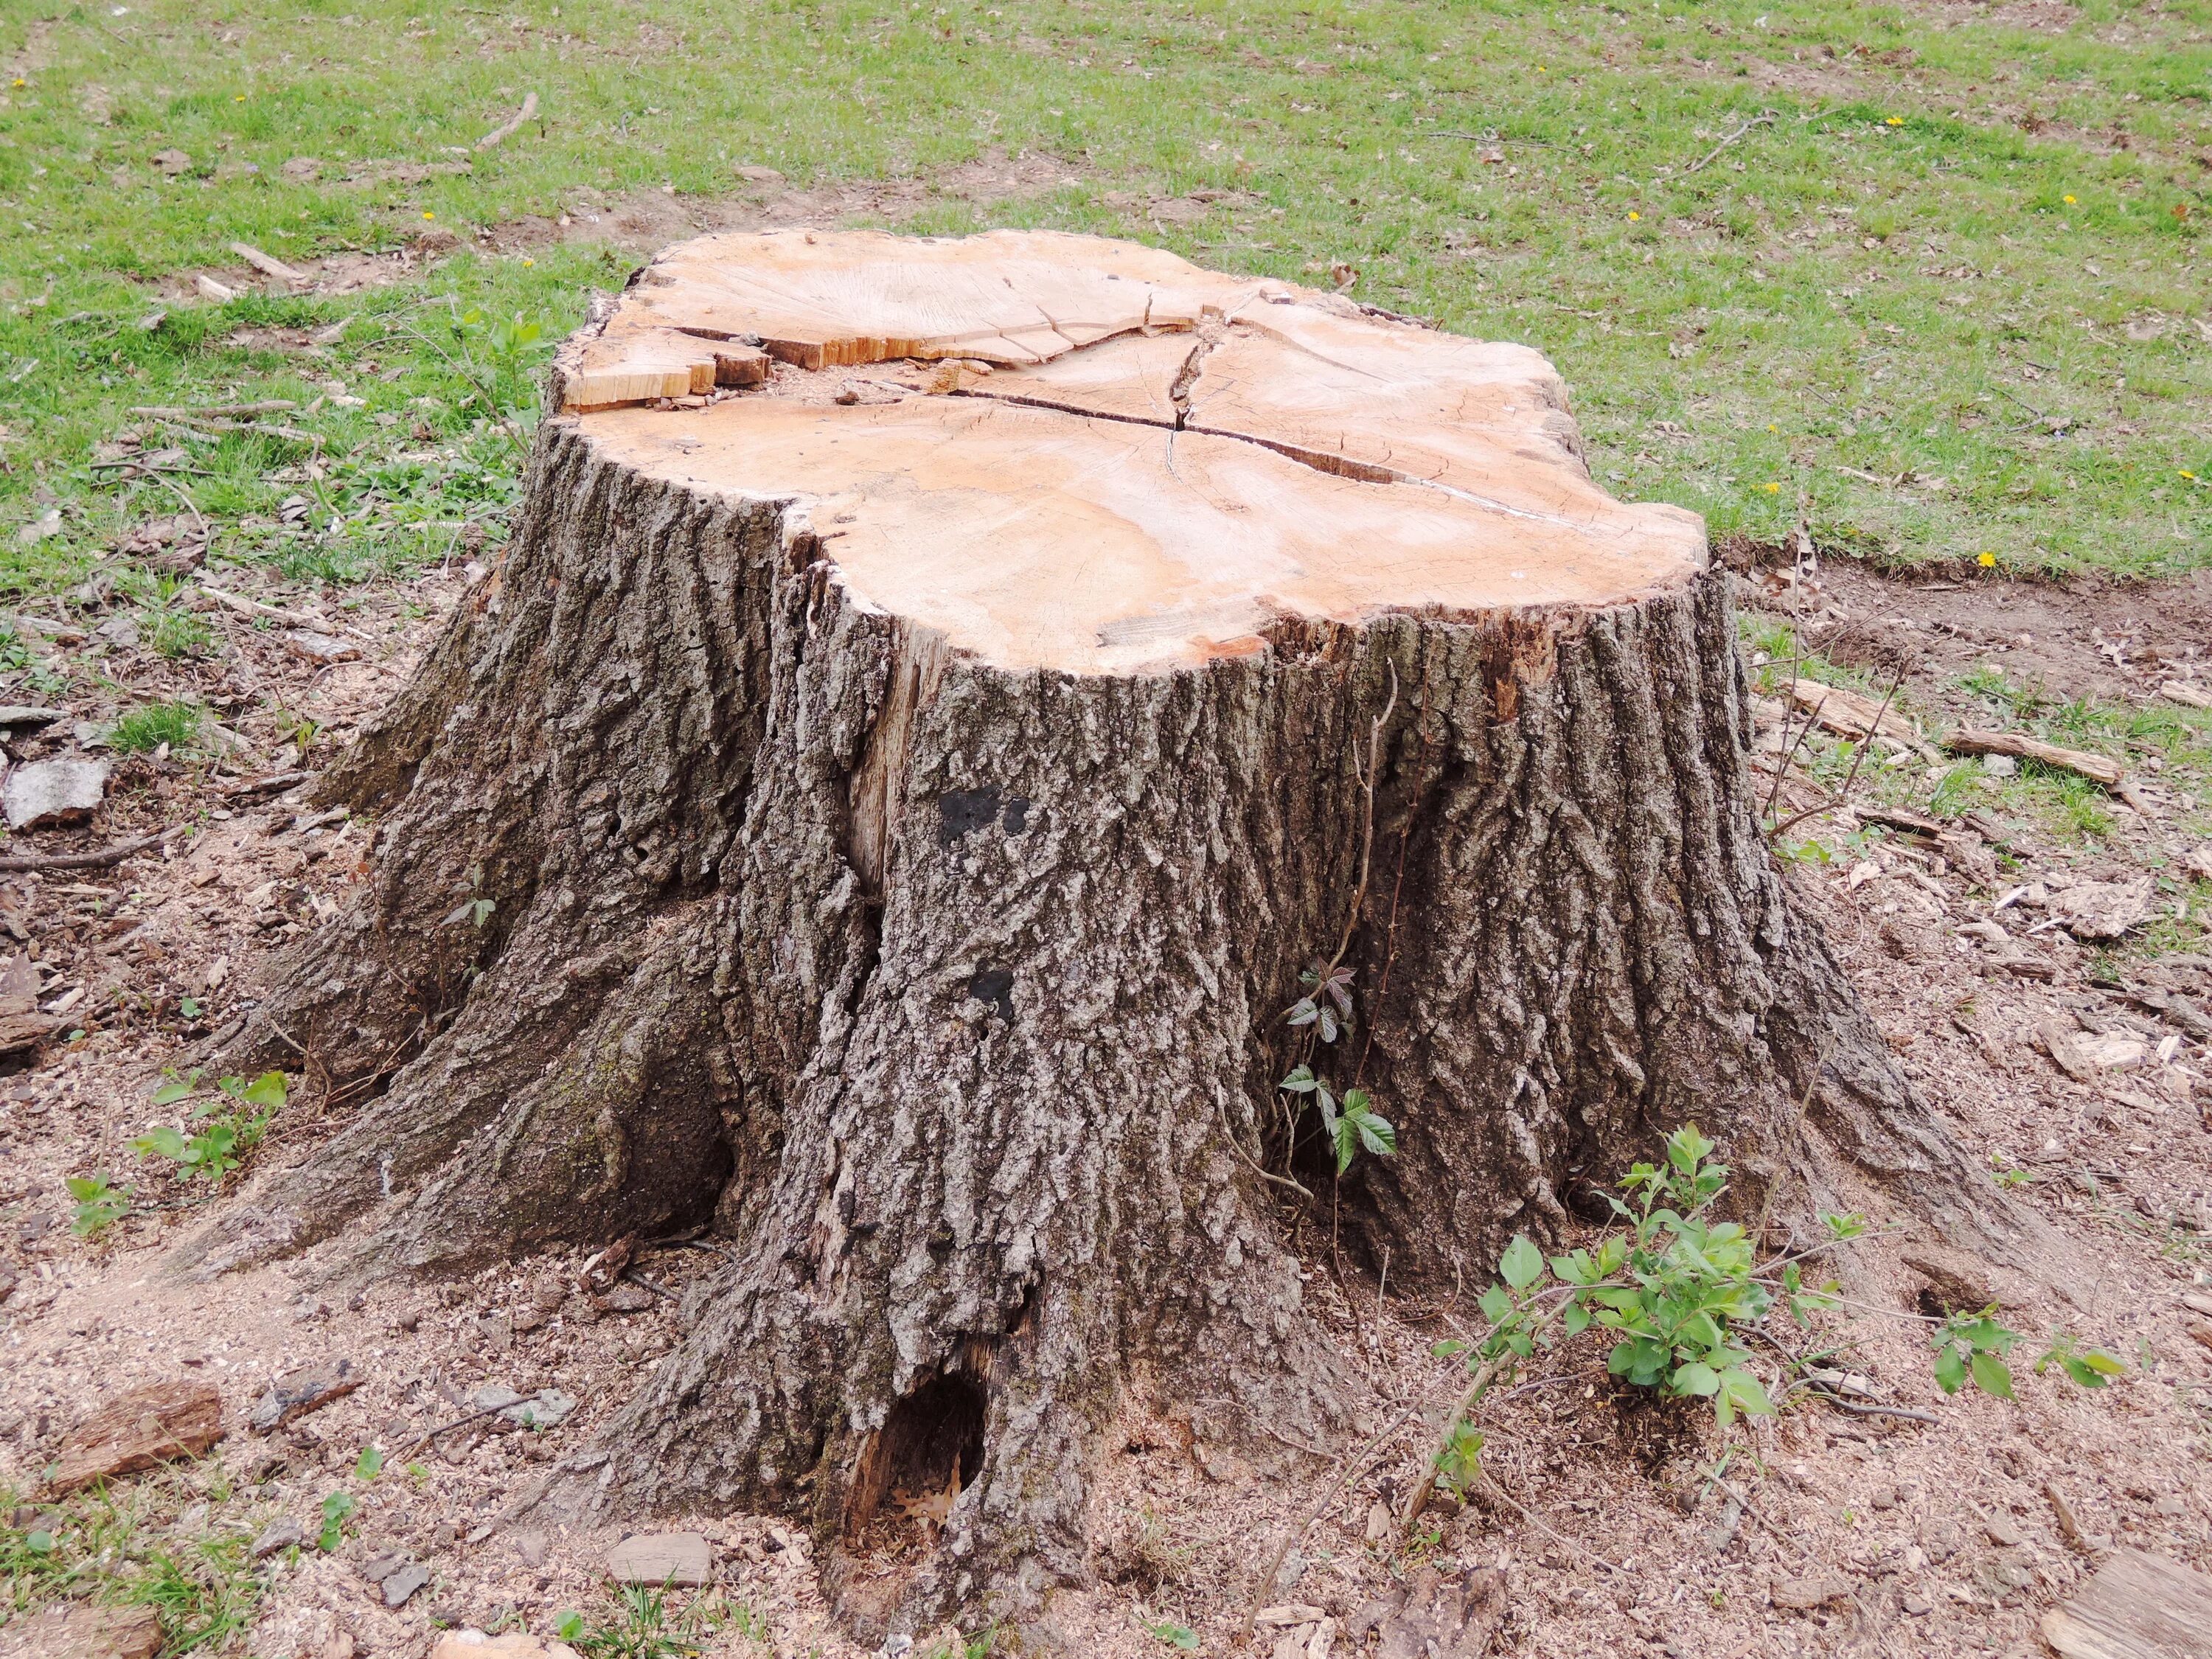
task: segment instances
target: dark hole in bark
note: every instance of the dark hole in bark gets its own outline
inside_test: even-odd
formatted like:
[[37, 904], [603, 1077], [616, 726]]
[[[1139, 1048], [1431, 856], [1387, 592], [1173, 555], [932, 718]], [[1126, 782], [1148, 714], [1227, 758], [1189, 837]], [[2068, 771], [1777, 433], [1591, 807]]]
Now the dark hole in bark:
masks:
[[1016, 796], [1009, 799], [1006, 805], [1002, 823], [1004, 828], [1008, 835], [1016, 836], [1024, 834], [1028, 828], [1028, 815], [1032, 803], [1024, 797]]
[[988, 1004], [1000, 1018], [1009, 1024], [1012, 1022], [1014, 1012], [1011, 993], [1014, 977], [1012, 970], [1000, 968], [981, 969], [972, 978], [968, 988], [970, 998]]
[[1938, 1321], [1943, 1320], [1951, 1310], [1932, 1286], [1922, 1286], [1917, 1292], [1916, 1302], [1917, 1310], [1923, 1316]]
[[989, 825], [1000, 814], [1002, 799], [996, 789], [988, 787], [975, 790], [946, 792], [939, 797], [940, 822], [939, 843], [950, 847], [968, 835]]
[[933, 1377], [894, 1405], [883, 1429], [872, 1437], [861, 1455], [847, 1500], [845, 1521], [848, 1536], [857, 1538], [875, 1519], [888, 1498], [902, 1514], [925, 1516], [940, 1525], [951, 1498], [975, 1480], [983, 1461], [987, 1397], [981, 1385], [965, 1376], [951, 1375]]

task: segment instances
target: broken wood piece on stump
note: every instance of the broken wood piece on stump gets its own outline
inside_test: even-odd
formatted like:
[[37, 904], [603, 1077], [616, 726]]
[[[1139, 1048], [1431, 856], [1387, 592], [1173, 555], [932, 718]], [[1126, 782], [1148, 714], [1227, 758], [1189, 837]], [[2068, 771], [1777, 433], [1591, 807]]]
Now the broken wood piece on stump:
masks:
[[[322, 1241], [436, 1272], [726, 1226], [750, 1240], [698, 1294], [681, 1355], [645, 1381], [544, 1501], [640, 1515], [785, 1492], [802, 1469], [832, 1570], [896, 1538], [900, 1576], [830, 1572], [841, 1605], [926, 1627], [1085, 1570], [1084, 1468], [1111, 1430], [1085, 1402], [1174, 1349], [1221, 1357], [1164, 1371], [1192, 1399], [1271, 1401], [1193, 1433], [1209, 1474], [1242, 1480], [1264, 1455], [1345, 1438], [1340, 1359], [1303, 1303], [1285, 1208], [1329, 1182], [1335, 1159], [1283, 1139], [1266, 1090], [1285, 1032], [1252, 1012], [1333, 952], [1377, 1042], [1362, 1085], [1400, 1133], [1343, 1175], [1350, 1247], [1438, 1297], [1535, 1210], [1554, 1215], [1582, 1163], [1649, 1158], [1651, 1101], [1694, 1101], [1753, 1136], [1776, 1103], [1808, 1097], [1903, 1214], [2027, 1225], [1913, 1091], [1763, 844], [1728, 582], [1692, 514], [1613, 500], [1589, 474], [1559, 377], [1535, 352], [1370, 317], [1339, 295], [1202, 270], [1161, 250], [1040, 232], [939, 240], [795, 230], [708, 237], [666, 252], [560, 349], [496, 597], [463, 603], [410, 684], [315, 787], [387, 826], [346, 914], [297, 945], [235, 1042], [260, 1054], [296, 1042], [363, 1101], [304, 1164], [270, 1171], [257, 1211], [284, 1229], [216, 1220], [199, 1260], [267, 1258]], [[1503, 1609], [1502, 1580], [1477, 1577], [1400, 1610], [1400, 1650], [1481, 1653]], [[775, 372], [698, 406], [638, 407], [720, 376], [730, 346], [757, 343]], [[1152, 1100], [1206, 1103], [1170, 1146]], [[912, 357], [990, 365], [989, 374], [875, 367]], [[621, 1249], [599, 1257], [583, 1288], [609, 1295]], [[884, 401], [837, 401], [864, 378]]]
[[152, 1384], [131, 1390], [97, 1408], [67, 1435], [55, 1455], [48, 1479], [49, 1489], [58, 1495], [80, 1490], [101, 1480], [142, 1470], [166, 1462], [203, 1455], [223, 1436], [220, 1392], [211, 1384], [183, 1380]]
[[2078, 1595], [2045, 1613], [2039, 1626], [2044, 1638], [2062, 1659], [2212, 1659], [2212, 1578], [2168, 1559], [2125, 1547], [2103, 1563]]
[[1971, 755], [1994, 754], [2033, 760], [2049, 766], [2073, 771], [2109, 789], [2119, 785], [2125, 775], [2122, 764], [2101, 755], [2066, 749], [2016, 732], [1996, 732], [1966, 728], [1953, 732], [1944, 741], [1944, 747], [1955, 753]]

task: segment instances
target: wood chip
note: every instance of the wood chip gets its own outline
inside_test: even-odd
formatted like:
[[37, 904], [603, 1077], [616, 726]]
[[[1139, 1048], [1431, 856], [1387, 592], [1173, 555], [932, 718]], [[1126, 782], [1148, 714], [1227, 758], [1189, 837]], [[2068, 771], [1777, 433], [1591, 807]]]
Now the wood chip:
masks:
[[1776, 1578], [1771, 1586], [1770, 1595], [1774, 1606], [1788, 1609], [1809, 1610], [1850, 1598], [1853, 1587], [1850, 1580], [1831, 1574], [1815, 1574], [1808, 1576]]
[[2063, 1659], [2212, 1659], [2212, 1579], [2169, 1559], [2133, 1549], [2123, 1549], [2100, 1568], [2079, 1595], [2045, 1614], [2040, 1626], [2044, 1638]]
[[206, 1382], [183, 1380], [149, 1385], [124, 1393], [98, 1408], [71, 1431], [55, 1455], [48, 1486], [56, 1495], [76, 1492], [102, 1480], [148, 1468], [165, 1462], [204, 1455], [222, 1436], [221, 1397], [216, 1387]]
[[1943, 745], [1954, 753], [1974, 755], [1996, 754], [2012, 757], [2075, 772], [2109, 789], [2120, 784], [2125, 769], [2118, 763], [2104, 756], [2063, 748], [2018, 732], [1985, 731], [1966, 728], [1950, 733]]
[[241, 241], [234, 241], [229, 245], [229, 250], [258, 271], [286, 282], [305, 284], [311, 280], [307, 276], [264, 252]]
[[1862, 741], [1876, 735], [1890, 738], [1918, 748], [1923, 743], [1917, 726], [1893, 703], [1885, 709], [1881, 700], [1852, 690], [1802, 678], [1793, 681], [1785, 692], [1791, 703], [1811, 716], [1818, 726], [1843, 737]]
[[2203, 688], [2185, 682], [2171, 681], [2163, 684], [2160, 688], [2160, 695], [2168, 700], [2197, 709], [2212, 710], [2212, 694]]

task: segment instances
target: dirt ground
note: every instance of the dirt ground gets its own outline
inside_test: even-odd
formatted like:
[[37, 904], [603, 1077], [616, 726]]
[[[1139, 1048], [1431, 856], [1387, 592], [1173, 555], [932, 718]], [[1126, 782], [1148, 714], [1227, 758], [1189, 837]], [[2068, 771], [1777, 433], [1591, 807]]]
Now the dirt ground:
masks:
[[[2095, 957], [2016, 898], [2212, 853], [2170, 793], [2112, 810], [2112, 834], [2087, 851], [2008, 819], [1998, 872], [1881, 830], [1792, 873], [1914, 1079], [1960, 1135], [2053, 1231], [2050, 1251], [2031, 1261], [1902, 1264], [1914, 1240], [1869, 1245], [1850, 1273], [1850, 1308], [1782, 1341], [1834, 1347], [1876, 1404], [1934, 1420], [1799, 1401], [1723, 1443], [1707, 1422], [1615, 1397], [1595, 1346], [1543, 1358], [1483, 1413], [1488, 1485], [1395, 1555], [1369, 1543], [1370, 1512], [1417, 1454], [1404, 1438], [1297, 1543], [1268, 1602], [1300, 1601], [1346, 1620], [1412, 1566], [1504, 1564], [1511, 1607], [1498, 1650], [1551, 1656], [2037, 1653], [2036, 1620], [2117, 1543], [2212, 1567], [2212, 1330], [2182, 1297], [2212, 1295], [2212, 1089], [2204, 1056], [2212, 960], [2185, 953]], [[169, 1179], [127, 1144], [164, 1115], [148, 1093], [236, 1007], [276, 949], [342, 904], [362, 871], [362, 828], [258, 781], [319, 765], [392, 690], [480, 568], [457, 565], [356, 599], [271, 586], [250, 596], [327, 628], [360, 652], [355, 660], [308, 661], [275, 623], [212, 611], [228, 650], [211, 663], [173, 662], [101, 635], [99, 596], [22, 630], [44, 650], [106, 649], [112, 682], [238, 711], [222, 762], [129, 759], [92, 826], [15, 836], [9, 853], [85, 848], [191, 820], [199, 832], [111, 869], [10, 875], [0, 882], [0, 927], [37, 968], [40, 1004], [73, 1022], [0, 1078], [0, 1479], [28, 1506], [60, 1437], [94, 1403], [137, 1382], [202, 1378], [221, 1389], [228, 1434], [210, 1461], [142, 1478], [167, 1528], [252, 1536], [289, 1516], [311, 1541], [270, 1555], [248, 1641], [263, 1659], [421, 1655], [441, 1625], [549, 1632], [563, 1610], [605, 1617], [607, 1536], [545, 1526], [527, 1504], [556, 1459], [588, 1470], [592, 1434], [681, 1337], [689, 1295], [711, 1279], [720, 1249], [709, 1237], [642, 1252], [614, 1296], [585, 1296], [579, 1259], [538, 1259], [456, 1284], [382, 1284], [349, 1297], [314, 1287], [310, 1263], [195, 1280], [166, 1269], [167, 1248], [235, 1188]], [[1108, 1656], [1233, 1650], [1255, 1574], [1289, 1519], [1317, 1500], [1351, 1446], [1222, 1446], [1190, 1421], [1133, 1419], [1094, 1480], [1097, 1582], [1059, 1595], [1019, 1650]], [[1896, 581], [1831, 562], [1792, 590], [1786, 572], [1745, 560], [1745, 604], [1799, 618], [1835, 661], [1900, 665], [1923, 714], [1960, 706], [1954, 678], [1986, 660], [2067, 693], [2137, 702], [2197, 671], [2212, 632], [2212, 582], [2158, 589]], [[712, 1653], [851, 1656], [821, 1602], [809, 1540], [769, 1516], [654, 1517], [706, 1534], [731, 1617], [703, 1639]], [[1960, 1297], [1962, 1277], [2033, 1334], [2066, 1329], [2126, 1360], [2127, 1375], [2094, 1394], [2021, 1369], [2017, 1404], [1936, 1389], [1923, 1327], [1891, 1316]], [[1443, 1376], [1431, 1345], [1465, 1327], [1470, 1307], [1413, 1305], [1333, 1263], [1324, 1243], [1310, 1252], [1310, 1310], [1362, 1368], [1378, 1425]], [[266, 1436], [248, 1421], [274, 1376], [344, 1358], [356, 1388]], [[73, 1236], [66, 1178], [97, 1171], [137, 1184], [137, 1211], [94, 1241]], [[258, 1158], [307, 1157], [337, 1110], [301, 1074]], [[559, 1390], [575, 1409], [543, 1432], [474, 1414], [483, 1387]], [[2077, 1082], [2047, 1054], [2051, 1028], [2135, 1041], [2126, 1067]], [[15, 764], [69, 749], [109, 711], [89, 706], [9, 745]], [[419, 1561], [428, 1583], [393, 1610], [363, 1568]], [[325, 1497], [345, 1490], [362, 1505], [331, 1552], [313, 1547]], [[305, 758], [264, 710], [272, 700], [321, 726]], [[374, 1480], [355, 1473], [367, 1445], [386, 1458]], [[1768, 756], [1780, 705], [1760, 703]]]

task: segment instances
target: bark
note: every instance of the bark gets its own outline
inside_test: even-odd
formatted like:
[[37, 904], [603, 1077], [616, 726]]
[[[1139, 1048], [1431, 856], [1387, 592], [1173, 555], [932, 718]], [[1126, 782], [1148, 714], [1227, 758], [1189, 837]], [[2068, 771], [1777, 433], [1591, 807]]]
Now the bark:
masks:
[[[1616, 606], [1271, 623], [1263, 649], [1137, 675], [1002, 667], [853, 597], [799, 501], [693, 490], [609, 458], [577, 420], [542, 426], [510, 554], [455, 617], [415, 682], [330, 776], [324, 794], [377, 815], [374, 866], [358, 905], [283, 963], [241, 1049], [294, 1050], [359, 1103], [308, 1160], [271, 1173], [197, 1253], [207, 1268], [317, 1246], [327, 1273], [441, 1272], [712, 1221], [733, 1265], [688, 1308], [692, 1329], [602, 1437], [607, 1460], [562, 1501], [609, 1515], [745, 1505], [805, 1518], [828, 1544], [840, 1607], [861, 1630], [978, 1610], [1015, 1614], [1085, 1571], [1085, 1473], [1111, 1420], [1133, 1400], [1325, 1441], [1349, 1412], [1339, 1362], [1304, 1320], [1289, 1225], [1301, 1208], [1409, 1291], [1476, 1290], [1514, 1231], [1551, 1235], [1583, 1194], [1693, 1117], [1790, 1207], [1870, 1181], [1880, 1201], [1958, 1237], [1990, 1226], [1966, 1160], [1903, 1079], [1759, 835], [1726, 577], [1716, 572]], [[1275, 1085], [1298, 1053], [1281, 1012], [1347, 930], [1360, 1019], [1330, 1059], [1399, 1123], [1395, 1156], [1363, 1158], [1339, 1186], [1310, 1127], [1289, 1145]], [[955, 1493], [934, 1548], [890, 1557], [865, 1547], [901, 1505]], [[1370, 819], [1362, 770], [1383, 711]], [[1308, 1206], [1261, 1165], [1317, 1192]]]

